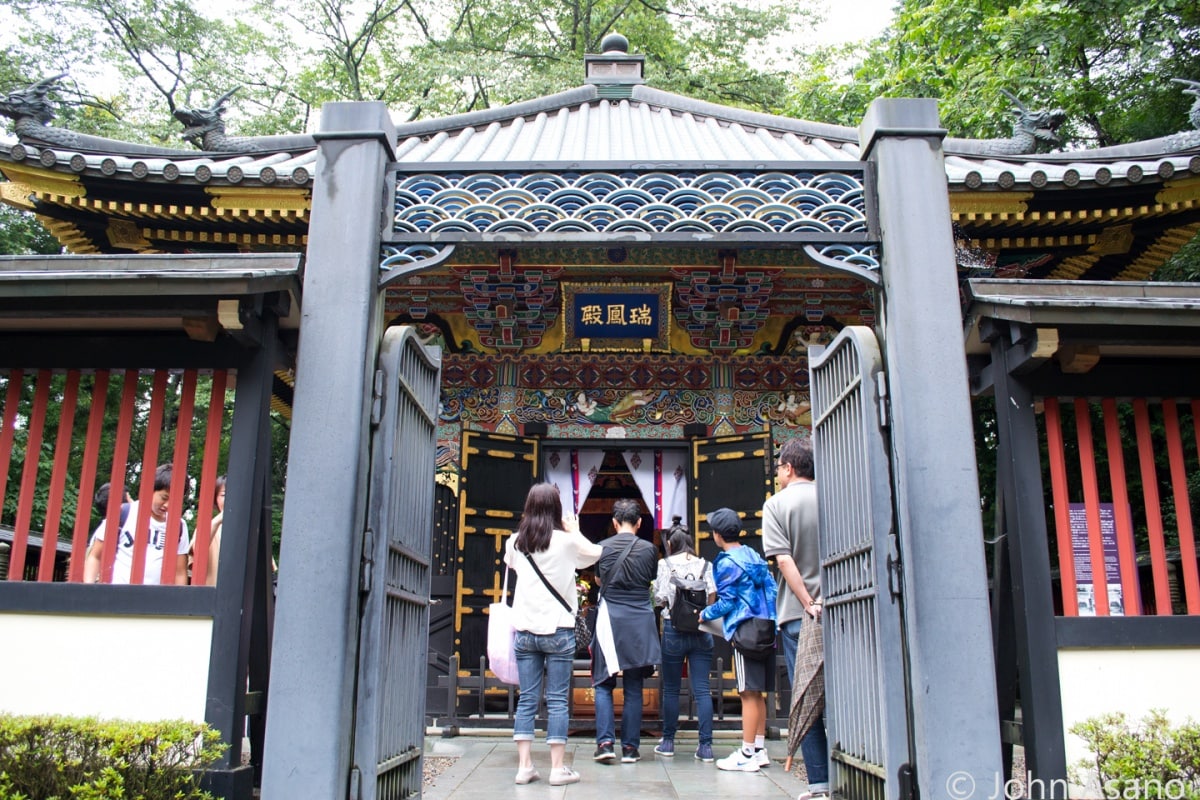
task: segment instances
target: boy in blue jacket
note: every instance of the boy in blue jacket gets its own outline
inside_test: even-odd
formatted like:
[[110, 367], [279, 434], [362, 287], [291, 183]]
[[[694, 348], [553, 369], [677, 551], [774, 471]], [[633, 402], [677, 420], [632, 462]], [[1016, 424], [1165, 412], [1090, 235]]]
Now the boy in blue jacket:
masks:
[[[754, 549], [741, 545], [742, 524], [736, 512], [727, 508], [721, 508], [707, 514], [707, 521], [712, 530], [715, 543], [724, 551], [715, 558], [713, 571], [719, 599], [701, 612], [701, 620], [722, 619], [725, 638], [732, 640], [735, 631], [744, 622], [753, 617], [775, 620], [777, 586], [763, 558]], [[734, 648], [734, 663], [742, 709], [742, 747], [716, 763], [719, 769], [730, 771], [755, 772], [769, 762], [762, 738], [766, 717], [765, 692], [775, 690], [774, 653], [759, 659]]]

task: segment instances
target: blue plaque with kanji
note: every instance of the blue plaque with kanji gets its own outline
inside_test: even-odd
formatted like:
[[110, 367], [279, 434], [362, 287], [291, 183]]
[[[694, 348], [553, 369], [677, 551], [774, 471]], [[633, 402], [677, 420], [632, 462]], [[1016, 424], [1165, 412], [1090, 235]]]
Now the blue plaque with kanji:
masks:
[[670, 284], [563, 284], [564, 349], [568, 351], [620, 351], [665, 352], [669, 350]]

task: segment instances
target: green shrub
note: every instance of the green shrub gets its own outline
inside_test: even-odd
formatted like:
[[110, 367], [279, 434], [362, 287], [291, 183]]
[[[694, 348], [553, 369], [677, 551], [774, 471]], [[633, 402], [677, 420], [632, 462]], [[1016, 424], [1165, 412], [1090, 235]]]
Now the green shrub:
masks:
[[1094, 717], [1072, 726], [1070, 732], [1082, 738], [1094, 755], [1093, 759], [1080, 761], [1072, 772], [1072, 780], [1081, 785], [1098, 778], [1103, 798], [1137, 798], [1141, 800], [1200, 800], [1200, 724], [1191, 721], [1173, 728], [1162, 710], [1152, 710], [1138, 725], [1130, 725], [1124, 713], [1113, 713]]
[[32, 717], [0, 715], [0, 800], [211, 800], [211, 795], [198, 789], [196, 772], [213, 764], [225, 750], [218, 733], [201, 724], [183, 721], [145, 723], [45, 716]]

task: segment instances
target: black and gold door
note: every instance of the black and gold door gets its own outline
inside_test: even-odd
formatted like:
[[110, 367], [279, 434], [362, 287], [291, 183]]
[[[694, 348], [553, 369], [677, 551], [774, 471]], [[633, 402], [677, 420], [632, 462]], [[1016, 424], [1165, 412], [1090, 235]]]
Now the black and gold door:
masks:
[[762, 505], [774, 490], [773, 450], [768, 432], [753, 433], [693, 440], [692, 492], [693, 516], [700, 554], [711, 562], [718, 552], [706, 522], [706, 513], [721, 507], [732, 508], [742, 519], [745, 533], [741, 543], [752, 546], [761, 553]]
[[[707, 514], [717, 508], [726, 507], [736, 511], [742, 519], [744, 532], [741, 542], [762, 553], [762, 506], [774, 489], [773, 449], [769, 432], [693, 439], [692, 468], [692, 502], [697, 546], [702, 556], [712, 562], [720, 551], [715, 544], [707, 520]], [[714, 654], [723, 663], [725, 677], [732, 682], [732, 649], [724, 639], [716, 638]], [[726, 697], [717, 699], [720, 708], [724, 708], [723, 701], [736, 699], [736, 691], [728, 691]]]
[[[488, 605], [498, 597], [501, 591], [503, 548], [507, 537], [516, 531], [528, 490], [538, 476], [538, 439], [465, 430], [461, 460], [456, 580], [455, 647], [461, 676], [478, 674], [480, 658], [486, 654]], [[510, 575], [509, 590], [513, 590], [514, 582]]]

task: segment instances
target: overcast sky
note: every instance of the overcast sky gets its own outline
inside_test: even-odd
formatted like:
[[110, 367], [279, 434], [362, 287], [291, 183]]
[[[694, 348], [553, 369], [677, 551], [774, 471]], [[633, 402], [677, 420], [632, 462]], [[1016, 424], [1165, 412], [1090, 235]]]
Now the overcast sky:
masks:
[[894, 16], [893, 9], [896, 0], [825, 0], [826, 22], [817, 28], [815, 34], [818, 41], [827, 44], [838, 44], [872, 38], [886, 28]]

